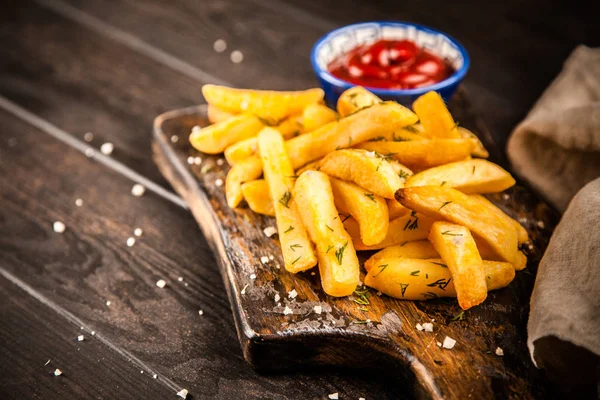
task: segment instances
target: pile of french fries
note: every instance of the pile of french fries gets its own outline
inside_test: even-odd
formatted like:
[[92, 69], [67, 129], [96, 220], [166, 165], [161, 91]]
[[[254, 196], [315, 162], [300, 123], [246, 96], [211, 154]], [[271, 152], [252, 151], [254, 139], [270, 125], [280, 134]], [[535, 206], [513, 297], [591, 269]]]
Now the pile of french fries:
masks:
[[257, 91], [205, 85], [202, 90], [209, 105], [208, 112], [211, 125], [192, 132], [190, 141], [194, 148], [209, 155], [223, 153], [231, 168], [227, 176], [225, 188], [228, 205], [237, 209], [244, 201], [253, 212], [276, 217], [279, 240], [286, 270], [294, 274], [318, 266], [323, 289], [330, 296], [349, 296], [360, 282], [361, 272], [357, 251], [379, 250], [364, 263], [364, 284], [392, 297], [409, 300], [425, 300], [440, 297], [457, 297], [459, 305], [465, 310], [486, 300], [488, 291], [507, 286], [528, 261], [518, 246], [528, 240], [527, 230], [481, 195], [500, 192], [516, 183], [507, 171], [486, 160], [488, 153], [476, 136], [456, 123], [439, 95], [434, 92], [425, 93], [414, 102], [412, 111], [396, 102], [383, 101], [362, 87], [351, 88], [340, 96], [336, 111], [324, 106], [322, 89], [291, 92]]

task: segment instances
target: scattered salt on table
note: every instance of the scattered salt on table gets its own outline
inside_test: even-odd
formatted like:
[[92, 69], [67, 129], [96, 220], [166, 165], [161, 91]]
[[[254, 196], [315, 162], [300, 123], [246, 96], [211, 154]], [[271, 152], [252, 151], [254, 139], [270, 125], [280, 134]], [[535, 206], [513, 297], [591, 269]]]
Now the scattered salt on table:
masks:
[[61, 370], [57, 368], [56, 370], [55, 368], [54, 374], [55, 376], [59, 376], [62, 375], [62, 371]]
[[166, 285], [166, 281], [162, 279], [161, 279], [156, 282], [156, 286], [160, 288], [164, 288]]
[[78, 197], [75, 201], [75, 205], [78, 207], [81, 207], [83, 204], [83, 200], [79, 198]]
[[186, 399], [188, 394], [188, 390], [186, 389], [181, 389], [178, 393], [177, 391], [177, 396], [178, 396], [183, 399]]
[[314, 312], [317, 314], [321, 314], [322, 312], [322, 306], [319, 305], [314, 307]]
[[433, 332], [433, 324], [431, 323], [423, 323], [422, 325], [423, 329], [427, 332]]
[[138, 237], [142, 236], [143, 232], [141, 228], [135, 228], [134, 233], [134, 235]]
[[110, 155], [114, 151], [114, 147], [113, 143], [109, 142], [105, 142], [107, 143], [102, 144], [100, 148], [101, 153], [105, 155]]
[[77, 338], [78, 341], [80, 342], [84, 341], [85, 337], [84, 339], [84, 335], [79, 335]]
[[145, 188], [143, 185], [139, 184], [134, 184], [131, 191], [132, 195], [133, 195], [137, 197], [141, 197], [145, 192]]
[[293, 311], [288, 307], [290, 306], [286, 306], [283, 312], [284, 316], [285, 315], [293, 314]]
[[504, 354], [504, 352], [502, 348], [498, 347], [497, 347], [495, 351], [496, 355], [501, 356], [505, 355]]
[[132, 247], [135, 244], [136, 240], [134, 237], [129, 237], [126, 242], [126, 244], [128, 247]]
[[443, 342], [442, 347], [447, 349], [451, 349], [455, 346], [456, 342], [457, 341], [453, 339], [447, 336], [446, 336]]
[[219, 178], [215, 180], [215, 185], [216, 187], [220, 187], [223, 186], [223, 180]]
[[338, 400], [339, 398], [339, 396], [337, 392], [335, 393], [329, 394], [328, 397], [329, 399], [334, 400]]
[[53, 224], [53, 230], [58, 233], [62, 233], [65, 231], [66, 227], [64, 223], [60, 221], [55, 221]]
[[297, 297], [297, 291], [294, 289], [288, 293], [288, 297], [291, 299], [293, 299]]
[[423, 331], [424, 330], [423, 326], [419, 323], [416, 324], [416, 329], [420, 331]]
[[270, 237], [277, 233], [277, 229], [274, 227], [270, 226], [266, 228], [265, 227], [263, 231], [266, 236], [269, 237]]
[[265, 264], [269, 262], [269, 257], [265, 256], [263, 256], [261, 258], [260, 257], [261, 263]]

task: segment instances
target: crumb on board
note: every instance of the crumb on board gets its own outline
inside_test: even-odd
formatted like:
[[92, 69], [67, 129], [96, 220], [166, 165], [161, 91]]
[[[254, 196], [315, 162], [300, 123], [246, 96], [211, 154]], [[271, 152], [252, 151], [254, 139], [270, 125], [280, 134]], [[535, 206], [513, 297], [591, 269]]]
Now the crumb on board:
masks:
[[277, 233], [277, 229], [275, 227], [271, 226], [264, 228], [264, 230], [263, 231], [266, 236], [270, 238], [271, 237], [275, 234]]
[[186, 399], [188, 394], [188, 390], [186, 389], [181, 389], [181, 390], [177, 392], [177, 396], [183, 399]]
[[166, 285], [166, 281], [162, 279], [161, 279], [156, 282], [156, 286], [160, 288], [164, 288]]
[[241, 292], [240, 290], [241, 295], [244, 295], [246, 292], [246, 290], [249, 285], [247, 284], [242, 288]]
[[54, 376], [58, 376], [62, 375], [62, 371], [61, 370], [57, 368], [56, 370], [55, 368], [54, 375]]
[[145, 191], [145, 187], [142, 185], [138, 183], [133, 185], [131, 192], [135, 197], [140, 197], [144, 195]]
[[294, 288], [292, 291], [288, 292], [288, 297], [291, 299], [295, 299], [297, 296], [297, 292]]
[[101, 153], [108, 156], [109, 155], [111, 155], [114, 150], [114, 144], [110, 142], [105, 142], [107, 143], [103, 143], [100, 148]]
[[66, 229], [66, 227], [64, 223], [60, 221], [55, 221], [53, 224], [53, 230], [57, 233], [63, 233]]
[[455, 346], [456, 342], [457, 341], [453, 339], [447, 336], [446, 336], [443, 342], [442, 347], [447, 349], [451, 349]]
[[43, 365], [46, 366], [51, 362], [51, 359], [47, 359], [49, 360]]
[[497, 347], [495, 351], [496, 355], [501, 356], [505, 355], [504, 354], [504, 352], [502, 348], [498, 347]]

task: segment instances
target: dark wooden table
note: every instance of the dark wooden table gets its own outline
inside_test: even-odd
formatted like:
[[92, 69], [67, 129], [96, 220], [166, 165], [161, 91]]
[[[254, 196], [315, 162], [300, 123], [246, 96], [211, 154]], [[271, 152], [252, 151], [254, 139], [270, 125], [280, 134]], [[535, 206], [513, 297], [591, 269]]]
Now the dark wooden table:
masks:
[[[214, 259], [192, 216], [160, 175], [151, 158], [150, 137], [152, 118], [165, 111], [203, 102], [199, 87], [208, 81], [257, 88], [297, 89], [316, 85], [307, 56], [314, 41], [328, 30], [352, 22], [377, 19], [409, 20], [440, 28], [463, 42], [472, 55], [472, 68], [464, 84], [502, 149], [510, 131], [560, 69], [562, 62], [576, 44], [600, 45], [600, 30], [593, 14], [575, 2], [517, 1], [455, 5], [442, 1], [396, 2], [272, 0], [110, 0], [3, 0], [0, 9], [0, 399], [173, 398], [178, 390], [186, 387], [194, 399], [321, 398], [338, 391], [340, 399], [406, 398], [406, 390], [388, 378], [365, 371], [320, 370], [286, 375], [258, 375], [243, 361], [224, 288]], [[84, 151], [89, 146], [97, 149], [105, 142], [113, 142], [115, 149], [110, 158]], [[144, 197], [132, 197], [131, 188], [136, 181], [149, 187]], [[219, 54], [212, 49], [217, 38], [227, 41], [227, 50]], [[144, 231], [131, 248], [126, 243], [137, 226]], [[243, 62], [236, 64], [229, 60], [233, 49], [243, 52]], [[53, 231], [53, 222], [63, 221], [67, 227], [62, 235]], [[168, 282], [163, 290], [155, 285], [160, 278]], [[94, 133], [90, 143], [83, 139], [87, 132]], [[53, 376], [55, 368], [62, 370], [63, 376]]]

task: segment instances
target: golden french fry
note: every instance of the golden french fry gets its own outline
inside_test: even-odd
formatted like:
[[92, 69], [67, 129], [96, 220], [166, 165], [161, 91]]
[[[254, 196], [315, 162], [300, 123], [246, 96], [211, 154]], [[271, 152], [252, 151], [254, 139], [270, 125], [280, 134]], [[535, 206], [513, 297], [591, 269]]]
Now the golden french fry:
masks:
[[249, 157], [257, 154], [258, 150], [258, 142], [256, 137], [251, 137], [251, 138], [243, 140], [233, 144], [225, 149], [224, 154], [225, 158], [229, 165], [234, 165]]
[[302, 122], [303, 118], [301, 114], [297, 115], [293, 115], [285, 119], [278, 125], [273, 127], [276, 129], [282, 134], [283, 138], [287, 140], [297, 136], [307, 131], [305, 130]]
[[324, 291], [331, 296], [346, 296], [352, 294], [359, 281], [359, 263], [350, 237], [344, 228], [334, 204], [334, 200], [330, 181], [326, 174], [310, 170], [305, 172], [297, 179], [293, 193], [298, 205], [298, 209], [311, 239], [316, 244], [322, 286]]
[[468, 139], [434, 139], [430, 140], [413, 141], [395, 142], [384, 141], [376, 142], [364, 142], [355, 147], [377, 152], [383, 155], [397, 160], [410, 168], [417, 168], [422, 169], [429, 168], [457, 161], [463, 160], [471, 154], [474, 145], [472, 141]]
[[388, 208], [385, 199], [372, 193], [364, 191], [365, 189], [353, 183], [341, 180], [331, 177], [330, 181], [333, 193], [334, 203], [338, 210], [351, 215], [359, 223], [361, 241], [367, 245], [374, 245], [384, 240], [387, 234], [389, 223]]
[[388, 232], [384, 240], [377, 244], [369, 246], [363, 243], [360, 237], [360, 229], [357, 221], [352, 218], [347, 218], [344, 222], [344, 226], [352, 238], [356, 250], [376, 250], [395, 245], [402, 244], [408, 242], [426, 239], [430, 228], [434, 220], [421, 214], [411, 212], [411, 213], [393, 220], [389, 222]]
[[440, 256], [429, 241], [425, 240], [420, 240], [418, 241], [408, 242], [398, 245], [387, 247], [378, 252], [369, 258], [364, 264], [365, 269], [368, 273], [373, 267], [387, 263], [384, 260], [400, 258], [421, 259], [431, 259], [440, 258]]
[[458, 302], [461, 308], [466, 310], [483, 302], [487, 296], [487, 286], [483, 263], [475, 242], [468, 228], [463, 226], [443, 221], [433, 222], [428, 238], [447, 266], [454, 281]]
[[213, 124], [224, 121], [231, 118], [235, 116], [237, 114], [230, 113], [215, 106], [209, 104], [207, 108], [207, 113], [208, 119], [211, 124]]
[[294, 187], [294, 172], [285, 150], [283, 138], [279, 132], [272, 128], [264, 128], [258, 136], [259, 151], [263, 166], [265, 178], [268, 184], [270, 197], [274, 207], [281, 248], [285, 267], [288, 272], [295, 273], [312, 268], [317, 264], [317, 259], [297, 207], [296, 201], [292, 195], [292, 191]]
[[255, 180], [262, 174], [262, 163], [258, 157], [251, 157], [233, 166], [229, 171], [225, 180], [225, 196], [227, 199], [227, 204], [232, 208], [237, 207], [244, 198], [242, 191], [242, 183]]
[[394, 102], [384, 102], [359, 111], [337, 121], [331, 122], [312, 132], [304, 134], [290, 140], [286, 144], [286, 149], [294, 167], [296, 169], [312, 161], [319, 159], [336, 150], [351, 147], [356, 144], [363, 142], [388, 132], [416, 122], [417, 116], [406, 108]]
[[199, 151], [210, 154], [217, 154], [222, 152], [230, 145], [257, 135], [264, 126], [260, 119], [253, 115], [245, 113], [200, 129], [194, 129], [190, 135], [189, 139], [192, 146]]
[[390, 141], [396, 142], [411, 141], [415, 141], [430, 140], [430, 138], [421, 133], [413, 127], [419, 124], [414, 124], [416, 125], [407, 126], [400, 129], [392, 132], [388, 132], [369, 140], [369, 142]]
[[507, 171], [495, 164], [483, 159], [472, 159], [447, 164], [425, 170], [406, 179], [405, 187], [420, 186], [441, 186], [454, 188], [468, 194], [475, 193], [489, 193], [500, 192], [507, 189], [515, 184], [515, 180]]
[[311, 104], [304, 109], [302, 118], [303, 122], [303, 127], [306, 132], [310, 132], [330, 122], [338, 120], [338, 114], [333, 110], [326, 106], [322, 104]]
[[457, 190], [450, 188], [430, 186], [412, 187], [400, 189], [396, 192], [396, 199], [404, 206], [438, 220], [446, 220], [467, 227], [473, 233], [488, 243], [497, 254], [505, 261], [516, 264], [518, 260], [518, 244], [516, 230], [512, 224], [503, 219], [499, 218], [479, 201]]
[[431, 91], [419, 97], [413, 104], [413, 110], [418, 116], [421, 124], [427, 134], [433, 138], [437, 137], [442, 138], [459, 138], [460, 136], [457, 131], [457, 126], [440, 95], [436, 91]]
[[472, 195], [470, 196], [483, 204], [488, 207], [489, 211], [495, 213], [496, 217], [504, 219], [514, 226], [517, 233], [518, 243], [521, 244], [526, 242], [529, 240], [529, 236], [527, 230], [517, 221], [509, 216], [503, 211], [488, 199], [481, 195]]
[[458, 133], [461, 138], [470, 139], [474, 142], [475, 145], [471, 155], [481, 158], [489, 158], [489, 153], [477, 136], [473, 133], [467, 129], [462, 127], [458, 127], [457, 130]]
[[243, 196], [251, 210], [259, 214], [270, 216], [275, 216], [275, 212], [272, 200], [271, 199], [268, 185], [265, 179], [261, 179], [257, 180], [251, 181], [242, 184], [241, 188]]
[[297, 170], [296, 173], [297, 176], [301, 175], [304, 172], [310, 170], [314, 170], [318, 171], [320, 168], [320, 161], [322, 160], [316, 160], [305, 165]]
[[394, 171], [400, 178], [403, 183], [411, 176], [413, 175], [413, 171], [411, 170], [407, 167], [398, 162], [397, 160], [389, 159], [389, 157], [386, 157], [386, 158], [392, 167]]
[[[441, 259], [414, 259], [399, 257], [380, 258], [378, 263], [372, 267], [365, 277], [364, 284], [392, 297], [405, 300], [427, 300], [442, 297], [456, 297], [455, 283], [449, 270]], [[503, 262], [491, 261], [483, 261], [483, 267], [487, 289], [489, 291], [505, 287], [514, 279], [515, 271], [511, 264]]]
[[207, 84], [202, 87], [202, 92], [207, 102], [222, 109], [231, 113], [236, 113], [249, 112], [267, 121], [269, 125], [276, 125], [285, 118], [291, 115], [301, 113], [306, 106], [322, 101], [324, 94], [323, 90], [318, 88], [292, 92], [284, 92], [260, 90], [252, 90], [231, 88], [217, 85]]
[[359, 110], [373, 105], [382, 102], [380, 98], [362, 87], [358, 86], [355, 86], [343, 92], [338, 100], [337, 107], [338, 113], [343, 117], [347, 116]]
[[394, 199], [387, 199], [387, 202], [389, 219], [392, 220], [410, 213], [410, 210], [399, 203]]
[[372, 193], [385, 198], [393, 199], [395, 191], [399, 188], [403, 187], [403, 183], [392, 167], [384, 157], [380, 157], [376, 153], [363, 150], [351, 149], [345, 149], [332, 152], [325, 156], [321, 161], [319, 170], [326, 173], [331, 176], [339, 178], [347, 181], [351, 181], [364, 188], [367, 192]]

